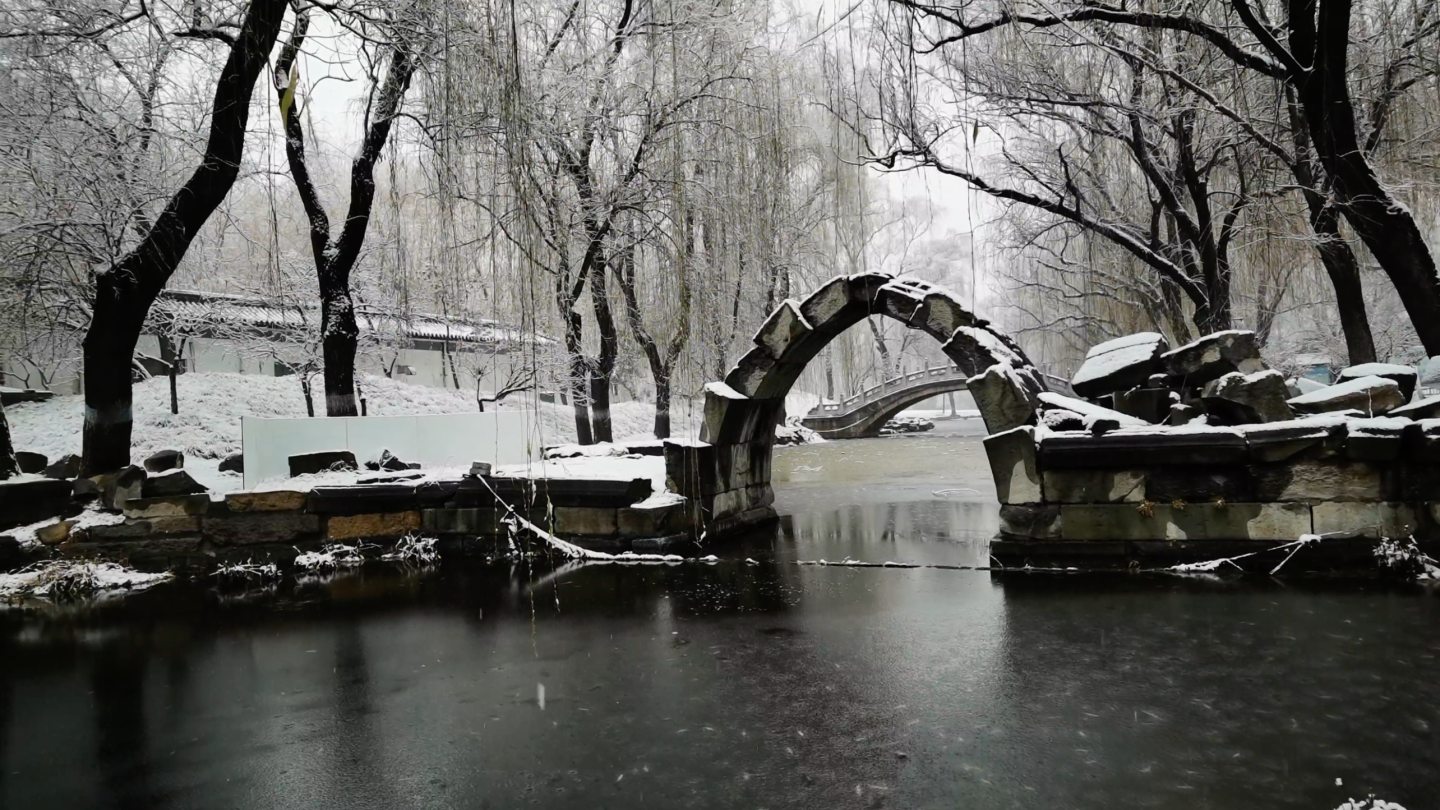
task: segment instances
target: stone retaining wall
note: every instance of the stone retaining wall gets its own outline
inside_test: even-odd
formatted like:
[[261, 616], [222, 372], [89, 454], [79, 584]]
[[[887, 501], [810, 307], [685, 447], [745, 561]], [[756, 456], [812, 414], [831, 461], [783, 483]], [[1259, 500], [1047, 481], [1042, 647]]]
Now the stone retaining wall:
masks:
[[410, 533], [439, 538], [442, 554], [486, 554], [508, 548], [507, 510], [499, 505], [492, 488], [513, 505], [534, 504], [523, 517], [565, 539], [588, 548], [611, 551], [658, 551], [676, 547], [691, 537], [688, 505], [680, 501], [652, 507], [635, 505], [650, 495], [650, 480], [598, 481], [488, 479], [489, 487], [474, 477], [458, 481], [319, 487], [309, 492], [283, 491], [233, 493], [216, 502], [206, 494], [130, 500], [123, 505], [124, 522], [79, 528], [72, 519], [40, 532], [40, 539], [53, 555], [123, 561], [145, 570], [211, 569], [217, 564], [256, 560], [283, 561], [330, 541], [390, 544]]
[[1005, 562], [1054, 560], [1063, 557], [1151, 563], [1206, 559], [1272, 547], [1310, 533], [1325, 536], [1319, 547], [1336, 559], [1367, 555], [1381, 538], [1414, 536], [1423, 548], [1440, 540], [1440, 420], [1348, 419], [1330, 418], [1228, 428], [1118, 430], [1102, 435], [1021, 427], [990, 436], [984, 441], [1001, 504], [1001, 535], [992, 549]]

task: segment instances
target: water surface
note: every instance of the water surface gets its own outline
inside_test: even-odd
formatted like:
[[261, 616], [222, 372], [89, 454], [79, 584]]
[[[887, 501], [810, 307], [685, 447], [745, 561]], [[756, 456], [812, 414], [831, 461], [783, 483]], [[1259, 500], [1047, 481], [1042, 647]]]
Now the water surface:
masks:
[[775, 459], [783, 524], [721, 550], [721, 563], [634, 567], [456, 564], [425, 572], [373, 567], [355, 576], [248, 592], [219, 591], [206, 582], [168, 586], [92, 609], [0, 614], [0, 808], [552, 807], [839, 808], [1067, 807], [1330, 808], [1370, 792], [1417, 810], [1440, 796], [1440, 599], [1422, 590], [1362, 580], [1235, 579], [822, 567], [798, 561], [851, 558], [960, 565], [982, 562], [997, 518], [975, 439], [929, 434], [788, 449]]

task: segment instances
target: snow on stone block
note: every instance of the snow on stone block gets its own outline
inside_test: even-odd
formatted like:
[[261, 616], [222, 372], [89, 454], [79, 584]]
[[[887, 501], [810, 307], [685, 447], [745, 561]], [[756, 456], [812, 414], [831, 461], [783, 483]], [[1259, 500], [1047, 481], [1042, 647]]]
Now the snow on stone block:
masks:
[[1418, 420], [1440, 417], [1440, 397], [1430, 397], [1416, 400], [1389, 412], [1389, 416], [1399, 418]]
[[724, 382], [709, 382], [704, 387], [705, 391], [727, 400], [740, 401], [749, 399], [750, 398], [732, 388]]
[[1078, 395], [1085, 397], [1097, 397], [1139, 386], [1161, 368], [1160, 357], [1169, 347], [1163, 335], [1152, 332], [1143, 332], [1098, 344], [1090, 349], [1084, 362], [1071, 381], [1072, 387]]
[[1028, 364], [995, 335], [986, 329], [975, 327], [959, 327], [942, 347], [943, 351], [964, 370], [983, 369], [999, 363], [1007, 364], [1015, 368], [1025, 368]]
[[1235, 371], [1227, 374], [1205, 385], [1203, 400], [1212, 414], [1224, 414], [1230, 424], [1244, 424], [1289, 421], [1294, 416], [1287, 402], [1288, 394], [1283, 375], [1273, 369], [1246, 375]]
[[1028, 390], [1010, 365], [1003, 363], [998, 363], [989, 367], [983, 372], [967, 380], [967, 387], [975, 400], [985, 422], [988, 433], [993, 434], [1021, 426], [1034, 423], [1036, 416], [1035, 405]]
[[1038, 395], [1041, 411], [1069, 411], [1081, 415], [1085, 429], [1092, 429], [1098, 420], [1111, 420], [1118, 423], [1118, 427], [1147, 427], [1151, 425], [1141, 419], [1101, 406], [1052, 392], [1043, 392]]
[[1183, 379], [1184, 383], [1192, 386], [1201, 385], [1231, 372], [1247, 374], [1264, 370], [1254, 332], [1247, 330], [1226, 330], [1211, 334], [1164, 354], [1161, 359], [1168, 375]]
[[1342, 383], [1369, 376], [1376, 376], [1395, 381], [1399, 386], [1405, 401], [1409, 402], [1416, 388], [1418, 377], [1417, 369], [1405, 365], [1382, 363], [1366, 363], [1348, 367], [1340, 372], [1337, 382]]
[[850, 324], [847, 323], [832, 325], [837, 319], [841, 319], [847, 309], [852, 303], [849, 281], [847, 276], [838, 276], [828, 281], [813, 293], [800, 304], [800, 312], [810, 326], [829, 335], [837, 334]]
[[798, 303], [792, 299], [787, 299], [771, 314], [758, 330], [754, 337], [754, 343], [763, 348], [776, 360], [780, 360], [794, 342], [802, 339], [811, 332], [812, 328], [801, 312]]
[[884, 312], [908, 325], [919, 311], [927, 295], [934, 291], [934, 286], [914, 278], [898, 278], [880, 287], [877, 296], [877, 305]]
[[977, 319], [966, 309], [953, 294], [946, 290], [938, 289], [925, 296], [924, 300], [911, 321], [911, 325], [922, 329], [938, 339], [947, 340], [959, 327], [977, 327]]
[[1303, 414], [1323, 413], [1355, 409], [1369, 416], [1384, 414], [1404, 404], [1399, 384], [1392, 380], [1376, 376], [1367, 376], [1330, 386], [1320, 391], [1290, 399], [1289, 404], [1295, 412]]
[[1345, 454], [1347, 458], [1358, 461], [1393, 461], [1399, 458], [1402, 450], [1405, 431], [1416, 424], [1408, 419], [1388, 416], [1350, 420], [1346, 423], [1348, 434], [1345, 446]]

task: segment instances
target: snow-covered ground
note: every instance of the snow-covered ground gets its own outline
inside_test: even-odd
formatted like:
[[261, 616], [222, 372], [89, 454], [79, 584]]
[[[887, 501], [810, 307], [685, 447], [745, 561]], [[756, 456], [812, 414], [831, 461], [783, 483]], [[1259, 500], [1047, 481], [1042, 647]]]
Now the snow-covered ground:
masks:
[[[221, 373], [191, 373], [178, 377], [179, 414], [170, 414], [168, 379], [158, 378], [136, 384], [134, 392], [134, 427], [132, 437], [132, 458], [136, 463], [162, 449], [178, 449], [186, 454], [185, 470], [216, 493], [240, 489], [241, 475], [217, 471], [219, 460], [240, 450], [240, 416], [303, 417], [307, 414], [302, 392], [295, 378]], [[13, 405], [7, 411], [16, 449], [45, 453], [52, 461], [68, 453], [80, 453], [83, 400], [81, 395], [58, 396], [46, 402]], [[374, 376], [363, 376], [359, 382], [369, 414], [378, 416], [468, 413], [477, 410], [473, 392], [414, 385]], [[501, 404], [501, 410], [528, 408], [535, 412], [545, 445], [576, 441], [572, 407], [518, 398]], [[621, 441], [653, 437], [654, 407], [646, 403], [624, 402], [612, 404], [615, 436]], [[694, 437], [704, 410], [701, 404], [680, 401], [672, 413], [672, 429], [677, 437]]]

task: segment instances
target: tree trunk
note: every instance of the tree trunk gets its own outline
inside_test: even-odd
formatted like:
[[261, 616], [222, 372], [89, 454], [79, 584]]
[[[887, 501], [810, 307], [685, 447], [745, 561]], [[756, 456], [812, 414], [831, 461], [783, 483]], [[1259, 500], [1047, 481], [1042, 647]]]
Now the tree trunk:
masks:
[[1341, 237], [1335, 215], [1328, 208], [1320, 222], [1312, 221], [1315, 232], [1322, 240], [1317, 249], [1336, 295], [1336, 304], [1347, 348], [1349, 365], [1377, 362], [1376, 351], [1366, 309], [1362, 284], [1357, 260], [1349, 245]]
[[1335, 292], [1337, 308], [1346, 343], [1349, 365], [1376, 362], [1376, 352], [1364, 300], [1358, 262], [1352, 249], [1340, 231], [1338, 206], [1330, 204], [1328, 193], [1311, 156], [1311, 141], [1306, 120], [1294, 98], [1294, 90], [1287, 86], [1286, 99], [1295, 159], [1291, 166], [1292, 172], [1301, 188], [1309, 213], [1308, 220], [1317, 239], [1317, 251]]
[[18, 474], [19, 470], [14, 451], [12, 439], [3, 403], [0, 403], [0, 480], [5, 480]]
[[358, 349], [358, 327], [348, 283], [348, 272], [343, 283], [321, 276], [322, 299], [321, 316], [323, 367], [323, 379], [327, 417], [343, 417], [360, 415], [355, 387], [355, 359]]
[[595, 371], [590, 380], [590, 406], [593, 437], [595, 442], [613, 442], [610, 407], [611, 397], [611, 380], [618, 358], [619, 347], [618, 332], [608, 294], [608, 262], [597, 262], [590, 275], [592, 303], [600, 339], [598, 356]]
[[311, 418], [315, 417], [315, 411], [311, 385], [308, 376], [301, 376], [302, 393], [306, 404], [307, 412], [307, 416]]
[[1345, 217], [1392, 282], [1428, 355], [1440, 354], [1440, 282], [1434, 258], [1412, 213], [1380, 182], [1359, 143], [1356, 132], [1357, 124], [1347, 78], [1352, 0], [1324, 0], [1318, 3], [1318, 19], [1314, 0], [1293, 0], [1291, 7], [1291, 52], [1302, 61], [1314, 54], [1311, 69], [1294, 78], [1316, 153], [1332, 182]]
[[671, 399], [672, 395], [670, 374], [668, 370], [652, 369], [655, 383], [655, 404], [656, 412], [654, 424], [654, 434], [656, 438], [661, 440], [669, 438], [671, 434]]
[[[166, 335], [159, 335], [157, 339], [159, 344], [161, 360], [167, 364], [167, 375], [169, 383], [170, 407], [172, 415], [178, 415], [178, 377], [180, 361], [180, 353], [176, 348], [176, 341]], [[182, 348], [184, 344], [183, 337], [179, 343]]]
[[111, 268], [97, 275], [92, 319], [84, 341], [85, 412], [82, 445], [85, 470], [93, 475], [129, 465], [133, 418], [130, 362], [148, 311], [185, 254], [194, 237], [228, 193], [238, 174], [254, 85], [276, 40], [288, 0], [252, 0], [217, 82], [206, 149], [199, 167], [167, 204], [143, 240]]
[[568, 382], [571, 392], [570, 398], [574, 415], [578, 444], [589, 445], [595, 442], [591, 426], [588, 401], [588, 385], [590, 374], [589, 364], [583, 353], [581, 341], [583, 324], [579, 313], [574, 310], [572, 300], [568, 307], [562, 299], [561, 308], [564, 319], [564, 339], [570, 363], [570, 378]]

